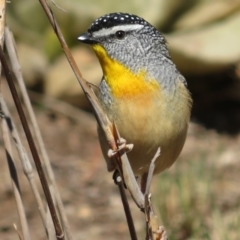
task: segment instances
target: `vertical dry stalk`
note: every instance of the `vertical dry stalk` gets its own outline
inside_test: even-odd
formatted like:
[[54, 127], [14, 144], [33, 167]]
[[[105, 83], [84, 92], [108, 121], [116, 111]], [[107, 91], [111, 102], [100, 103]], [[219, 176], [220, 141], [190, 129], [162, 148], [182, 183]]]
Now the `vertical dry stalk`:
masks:
[[50, 162], [42, 137], [36, 118], [30, 101], [24, 81], [22, 74], [21, 67], [19, 63], [16, 51], [13, 37], [9, 29], [6, 26], [5, 31], [5, 43], [8, 53], [13, 71], [19, 85], [20, 90], [23, 97], [23, 100], [29, 115], [33, 127], [33, 131], [36, 137], [36, 140], [38, 144], [40, 152], [43, 158], [44, 164], [45, 164], [50, 183], [53, 187], [53, 195], [56, 199], [56, 201], [63, 224], [66, 234], [66, 238], [70, 240], [72, 239], [70, 228], [67, 218], [66, 214], [57, 186], [54, 176], [52, 168]]
[[24, 173], [28, 180], [32, 190], [37, 203], [41, 218], [45, 229], [47, 229], [45, 218], [45, 214], [43, 205], [42, 200], [35, 181], [34, 174], [30, 159], [29, 158], [23, 145], [21, 141], [16, 127], [5, 102], [2, 95], [0, 93], [0, 101], [4, 115], [5, 118], [8, 119], [7, 124], [8, 128], [11, 133], [12, 138], [16, 147], [22, 166]]
[[37, 169], [44, 193], [47, 200], [51, 215], [54, 225], [57, 239], [64, 239], [64, 233], [61, 226], [58, 215], [57, 214], [49, 188], [45, 174], [43, 170], [41, 161], [34, 141], [24, 112], [22, 107], [21, 102], [19, 97], [15, 86], [13, 80], [7, 61], [5, 56], [1, 47], [0, 48], [0, 57], [1, 61], [5, 74], [14, 102], [17, 109], [18, 113], [20, 119], [27, 139], [28, 143], [30, 149]]
[[13, 191], [17, 206], [18, 214], [19, 216], [22, 233], [24, 240], [30, 240], [30, 238], [28, 226], [24, 208], [21, 196], [20, 188], [19, 184], [16, 170], [12, 152], [12, 148], [8, 129], [7, 124], [7, 118], [4, 117], [1, 122], [1, 124], [3, 139], [7, 159], [10, 173], [11, 177]]

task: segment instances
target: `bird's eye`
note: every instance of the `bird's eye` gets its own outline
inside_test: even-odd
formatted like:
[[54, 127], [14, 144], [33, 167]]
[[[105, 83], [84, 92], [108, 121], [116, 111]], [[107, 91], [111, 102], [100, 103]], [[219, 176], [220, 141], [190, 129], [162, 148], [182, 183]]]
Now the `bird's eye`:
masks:
[[118, 30], [115, 34], [116, 38], [120, 40], [124, 38], [125, 36], [125, 32], [121, 30], [119, 32]]

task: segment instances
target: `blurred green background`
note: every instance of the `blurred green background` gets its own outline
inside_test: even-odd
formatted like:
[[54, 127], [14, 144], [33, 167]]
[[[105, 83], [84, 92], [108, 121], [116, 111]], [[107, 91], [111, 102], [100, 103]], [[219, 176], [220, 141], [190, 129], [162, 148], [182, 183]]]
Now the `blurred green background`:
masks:
[[[190, 239], [212, 239], [216, 240], [235, 239], [240, 239], [240, 191], [239, 187], [240, 153], [240, 137], [239, 133], [240, 127], [240, 0], [123, 0], [119, 1], [103, 0], [57, 0], [55, 5], [49, 2], [61, 30], [85, 78], [94, 84], [98, 84], [101, 78], [101, 69], [97, 60], [90, 48], [84, 46], [77, 41], [77, 37], [84, 32], [96, 18], [110, 12], [127, 12], [141, 16], [161, 31], [166, 37], [171, 55], [178, 68], [186, 78], [194, 100], [192, 118], [187, 143], [179, 160], [171, 169], [160, 175], [158, 182], [154, 182], [154, 201], [160, 212], [161, 220], [167, 231], [169, 238], [173, 240]], [[90, 112], [90, 107], [83, 94], [79, 85], [72, 72], [49, 23], [38, 1], [25, 0], [23, 1], [11, 1], [7, 6], [7, 23], [16, 40], [16, 45], [24, 77], [28, 88], [38, 93], [62, 100]], [[127, 238], [127, 229], [125, 235], [119, 235], [119, 239], [123, 236]]]

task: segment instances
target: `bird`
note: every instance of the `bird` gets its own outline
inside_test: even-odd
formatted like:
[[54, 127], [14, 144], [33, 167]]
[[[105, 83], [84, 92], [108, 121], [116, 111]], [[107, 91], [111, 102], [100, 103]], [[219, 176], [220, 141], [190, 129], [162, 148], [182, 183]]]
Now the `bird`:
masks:
[[[143, 192], [146, 186], [146, 181], [149, 168], [151, 161], [160, 146], [161, 152], [155, 162], [154, 174], [158, 174], [171, 166], [177, 159], [184, 145], [191, 113], [192, 103], [191, 95], [188, 89], [186, 80], [181, 74], [172, 60], [167, 47], [167, 43], [165, 37], [157, 29], [144, 19], [136, 15], [127, 13], [117, 12], [104, 15], [96, 19], [90, 26], [87, 31], [79, 36], [78, 40], [83, 43], [90, 45], [97, 56], [103, 72], [103, 76], [99, 86], [97, 95], [101, 106], [111, 122], [115, 123], [119, 132], [121, 137], [134, 146], [132, 150], [127, 155], [132, 169], [135, 176], [141, 179], [141, 188]], [[102, 129], [98, 126], [98, 134], [101, 148], [109, 170], [114, 171], [114, 166], [111, 159], [107, 153], [109, 148]]]

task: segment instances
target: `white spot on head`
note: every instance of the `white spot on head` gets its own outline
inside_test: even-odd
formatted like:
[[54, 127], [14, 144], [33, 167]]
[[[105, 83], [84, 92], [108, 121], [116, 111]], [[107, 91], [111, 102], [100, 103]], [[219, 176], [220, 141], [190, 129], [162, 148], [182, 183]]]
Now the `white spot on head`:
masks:
[[119, 17], [114, 17], [114, 19], [117, 19]]
[[132, 20], [134, 20], [134, 17], [131, 17]]
[[103, 21], [106, 22], [108, 20], [104, 19]]
[[124, 16], [127, 18], [129, 18], [129, 16], [127, 15]]
[[124, 18], [122, 17], [119, 19], [124, 20]]

